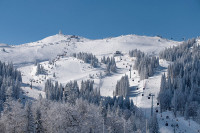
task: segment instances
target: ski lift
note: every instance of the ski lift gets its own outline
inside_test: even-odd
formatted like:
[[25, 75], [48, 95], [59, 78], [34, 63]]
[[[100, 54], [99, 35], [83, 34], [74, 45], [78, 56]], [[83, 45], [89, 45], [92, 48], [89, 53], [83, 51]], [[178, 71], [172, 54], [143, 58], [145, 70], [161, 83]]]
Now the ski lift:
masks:
[[165, 126], [168, 126], [168, 123], [166, 122]]
[[158, 113], [158, 109], [156, 109], [156, 113]]
[[148, 98], [149, 99], [150, 99], [149, 95]]
[[160, 103], [157, 103], [157, 107], [159, 104]]
[[144, 96], [144, 94], [141, 95]]

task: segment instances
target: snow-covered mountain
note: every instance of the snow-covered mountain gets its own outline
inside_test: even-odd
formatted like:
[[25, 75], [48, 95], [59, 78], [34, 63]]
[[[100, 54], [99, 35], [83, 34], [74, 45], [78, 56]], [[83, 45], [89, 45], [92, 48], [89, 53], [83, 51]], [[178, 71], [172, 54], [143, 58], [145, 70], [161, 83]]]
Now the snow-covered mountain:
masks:
[[[33, 85], [35, 85], [36, 90], [30, 90], [33, 91], [38, 91], [38, 93], [35, 92], [27, 94], [32, 97], [37, 98], [39, 93], [43, 93], [42, 88], [44, 88], [44, 84], [46, 79], [50, 78], [61, 83], [66, 83], [72, 80], [76, 80], [80, 83], [81, 79], [82, 80], [90, 79], [91, 75], [96, 75], [93, 78], [97, 87], [101, 88], [101, 94], [105, 96], [112, 96], [116, 83], [124, 74], [128, 73], [128, 67], [130, 64], [134, 65], [133, 58], [128, 57], [128, 52], [134, 49], [138, 49], [150, 55], [158, 55], [159, 52], [165, 48], [180, 44], [180, 42], [165, 39], [158, 37], [152, 37], [132, 35], [128, 35], [111, 38], [100, 39], [96, 40], [92, 40], [77, 36], [71, 35], [55, 34], [57, 35], [50, 36], [39, 41], [20, 45], [2, 45], [0, 52], [0, 60], [4, 62], [12, 62], [18, 69], [22, 71], [23, 79], [24, 84], [30, 84], [30, 79], [34, 79]], [[117, 65], [118, 71], [111, 76], [106, 76], [101, 80], [97, 75], [98, 75], [105, 72], [105, 65], [98, 68], [93, 68], [79, 60], [70, 56], [74, 53], [83, 52], [93, 53], [99, 60], [104, 56], [112, 56], [117, 51], [121, 51], [124, 55], [119, 60], [119, 57], [115, 57]], [[36, 62], [40, 63], [48, 72], [48, 76], [40, 75], [36, 76], [36, 66], [33, 64]], [[48, 63], [50, 59], [51, 60], [56, 60], [54, 65]], [[138, 84], [133, 84], [133, 85], [142, 87], [144, 83], [142, 85]], [[55, 72], [56, 78], [52, 76]], [[29, 91], [29, 87], [23, 87], [28, 89]], [[137, 77], [139, 81], [140, 77]]]
[[60, 34], [56, 34], [56, 35], [51, 36], [36, 42], [33, 42], [15, 46], [17, 45], [8, 46], [10, 45], [0, 45], [0, 49], [5, 46], [5, 51], [0, 50], [0, 60], [3, 61], [8, 62], [12, 62], [15, 64], [23, 64], [32, 63], [36, 61], [36, 60], [41, 61], [46, 61], [64, 53], [68, 55], [72, 53], [83, 52], [89, 52], [94, 54], [98, 56], [111, 54], [118, 50], [126, 53], [130, 50], [135, 49], [139, 49], [150, 54], [157, 54], [166, 47], [168, 47], [179, 44], [179, 42], [169, 40], [160, 38], [161, 37], [152, 37], [132, 35], [121, 36], [113, 38], [109, 38], [96, 40], [92, 40], [77, 36], [65, 35]]
[[[155, 106], [157, 102], [157, 98], [160, 88], [161, 75], [167, 72], [167, 66], [171, 63], [165, 60], [160, 60], [160, 67], [156, 69], [155, 75], [144, 80], [141, 80], [137, 70], [129, 71], [130, 65], [134, 66], [135, 58], [133, 57], [129, 57], [128, 52], [134, 49], [138, 49], [149, 55], [153, 55], [158, 56], [159, 52], [166, 48], [179, 45], [181, 42], [169, 40], [158, 37], [153, 37], [133, 35], [128, 35], [110, 38], [94, 40], [72, 35], [57, 34], [38, 41], [20, 45], [14, 46], [4, 44], [0, 44], [0, 60], [4, 62], [12, 62], [22, 73], [22, 89], [27, 96], [34, 99], [38, 98], [39, 94], [42, 94], [45, 98], [44, 85], [47, 79], [61, 83], [64, 85], [70, 81], [76, 80], [80, 86], [81, 81], [84, 80], [90, 79], [94, 80], [94, 84], [95, 88], [99, 88], [101, 96], [110, 96], [112, 97], [118, 80], [126, 74], [130, 77], [131, 73], [131, 78], [129, 79], [131, 91], [130, 98], [133, 99], [135, 105], [142, 109], [145, 113], [147, 117], [150, 116], [151, 101], [146, 97], [151, 93], [155, 94], [154, 101]], [[100, 67], [94, 68], [90, 65], [72, 56], [73, 53], [83, 52], [92, 53], [100, 60], [104, 56], [112, 56], [117, 51], [121, 51], [124, 55], [115, 57], [117, 72], [108, 76], [105, 74], [106, 66], [105, 64], [100, 64]], [[194, 121], [191, 127], [187, 126], [187, 121], [180, 117], [180, 123], [179, 127], [183, 130], [190, 131], [197, 131], [192, 129], [198, 126]], [[165, 123], [159, 115], [158, 116], [159, 124], [161, 132], [173, 132], [173, 127], [165, 127]], [[36, 75], [37, 67], [34, 62], [38, 63], [46, 69], [47, 74]], [[172, 116], [172, 112], [164, 112], [163, 116], [167, 115]], [[32, 81], [33, 88], [30, 90], [30, 81]], [[49, 60], [54, 60], [54, 64], [49, 63]], [[142, 96], [143, 93], [146, 96]]]

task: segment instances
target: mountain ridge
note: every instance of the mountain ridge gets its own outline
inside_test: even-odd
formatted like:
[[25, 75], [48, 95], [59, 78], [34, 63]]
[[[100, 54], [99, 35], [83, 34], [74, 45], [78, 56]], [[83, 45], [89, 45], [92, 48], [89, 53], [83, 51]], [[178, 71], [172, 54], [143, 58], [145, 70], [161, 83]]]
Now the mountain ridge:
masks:
[[96, 54], [97, 56], [103, 54], [113, 53], [116, 51], [122, 51], [127, 53], [129, 50], [136, 49], [136, 48], [141, 50], [150, 54], [157, 54], [166, 47], [168, 47], [180, 44], [180, 42], [163, 39], [159, 37], [153, 37], [133, 35], [126, 35], [110, 38], [101, 39], [93, 40], [78, 36], [73, 35], [69, 35], [58, 34], [51, 36], [50, 36], [38, 41], [34, 42], [27, 43], [19, 45], [6, 45], [10, 47], [5, 48], [5, 52], [1, 50], [0, 55], [1, 55], [0, 60], [7, 62], [12, 62], [15, 64], [19, 64], [23, 63], [23, 64], [37, 61], [46, 61], [56, 57], [57, 55], [61, 54], [66, 53], [67, 57], [74, 53], [81, 52], [87, 52]]

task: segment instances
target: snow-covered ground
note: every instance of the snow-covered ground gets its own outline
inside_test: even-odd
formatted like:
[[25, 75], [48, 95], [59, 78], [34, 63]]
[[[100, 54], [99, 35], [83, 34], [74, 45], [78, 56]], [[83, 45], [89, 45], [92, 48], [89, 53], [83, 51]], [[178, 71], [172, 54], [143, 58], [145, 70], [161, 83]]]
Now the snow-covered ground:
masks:
[[[45, 94], [43, 90], [46, 79], [51, 79], [60, 83], [65, 84], [70, 81], [77, 79], [79, 86], [82, 80], [92, 79], [95, 83], [95, 88], [100, 88], [100, 92], [102, 96], [113, 96], [113, 92], [115, 89], [116, 84], [119, 79], [126, 74], [130, 77], [130, 86], [131, 90], [129, 94], [130, 98], [133, 99], [135, 105], [142, 109], [147, 117], [150, 117], [151, 105], [152, 99], [148, 99], [149, 94], [151, 93], [155, 95], [153, 100], [154, 106], [154, 111], [160, 107], [157, 104], [157, 97], [159, 92], [160, 86], [161, 75], [166, 72], [169, 62], [160, 59], [160, 65], [153, 77], [148, 78], [150, 79], [141, 80], [136, 70], [131, 70], [131, 78], [130, 75], [130, 65], [134, 65], [135, 58], [128, 57], [128, 50], [138, 49], [150, 55], [156, 55], [165, 48], [168, 47], [180, 44], [179, 42], [168, 40], [157, 37], [152, 37], [132, 35], [120, 36], [119, 37], [94, 40], [87, 39], [82, 37], [57, 34], [57, 35], [51, 36], [39, 41], [16, 46], [12, 46], [0, 44], [0, 61], [12, 62], [22, 73], [23, 82], [22, 87], [24, 94], [30, 98], [37, 99], [40, 93], [45, 98]], [[96, 68], [91, 67], [91, 65], [85, 63], [81, 60], [71, 57], [71, 53], [86, 52], [93, 53], [100, 60], [104, 56], [113, 56], [113, 53], [118, 50], [121, 51], [124, 55], [120, 57], [115, 57], [117, 68], [117, 72], [107, 76], [105, 74], [105, 65], [101, 64]], [[160, 130], [163, 133], [168, 133], [173, 132], [173, 126], [171, 128], [172, 120], [177, 122], [180, 128], [176, 128], [177, 132], [189, 132], [193, 133], [197, 131], [200, 126], [192, 121], [189, 127], [188, 122], [181, 117], [177, 117], [178, 121], [174, 120], [172, 112], [163, 112], [162, 115], [158, 112], [157, 114]], [[47, 75], [35, 75], [36, 71], [35, 61], [39, 62], [47, 72]], [[49, 64], [49, 60], [54, 60], [55, 64]], [[167, 114], [170, 119], [165, 119]], [[169, 126], [165, 126], [166, 122], [168, 122]], [[32, 80], [32, 90], [30, 87], [31, 82]], [[55, 77], [53, 77], [53, 73], [55, 73]]]
[[76, 52], [89, 52], [94, 54], [98, 56], [104, 55], [112, 54], [117, 50], [119, 50], [127, 53], [129, 50], [136, 49], [136, 48], [141, 50], [150, 54], [157, 54], [166, 47], [169, 47], [174, 45], [178, 45], [180, 42], [173, 41], [164, 39], [157, 37], [152, 37], [132, 35], [121, 36], [113, 38], [109, 38], [98, 40], [90, 40], [82, 37], [76, 36], [64, 35], [60, 34], [56, 34], [56, 35], [51, 36], [36, 42], [29, 43], [21, 45], [16, 45], [4, 47], [6, 51], [2, 51], [3, 48], [0, 47], [0, 61], [11, 62], [11, 61], [15, 64], [19, 64], [17, 65], [31, 63], [35, 62], [35, 60], [42, 61], [46, 61], [50, 59], [56, 58], [57, 55], [61, 55], [64, 54], [69, 55]]

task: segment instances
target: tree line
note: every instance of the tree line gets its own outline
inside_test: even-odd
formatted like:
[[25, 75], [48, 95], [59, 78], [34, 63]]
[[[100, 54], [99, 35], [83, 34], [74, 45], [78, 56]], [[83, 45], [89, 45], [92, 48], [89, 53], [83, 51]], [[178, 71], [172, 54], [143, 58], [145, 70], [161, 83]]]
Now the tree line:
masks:
[[76, 58], [84, 61], [84, 63], [88, 63], [92, 65], [90, 66], [93, 66], [95, 69], [97, 67], [99, 62], [95, 55], [94, 55], [91, 53], [80, 52], [78, 53], [73, 53], [73, 57], [75, 57]]

